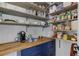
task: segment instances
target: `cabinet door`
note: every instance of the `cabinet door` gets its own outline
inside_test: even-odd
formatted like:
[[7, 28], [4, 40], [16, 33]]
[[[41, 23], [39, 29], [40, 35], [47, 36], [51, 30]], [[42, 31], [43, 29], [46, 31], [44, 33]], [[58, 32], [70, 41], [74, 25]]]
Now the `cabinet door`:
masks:
[[64, 41], [65, 40], [56, 40], [56, 56], [70, 56], [70, 52], [71, 46], [72, 43]]
[[50, 41], [52, 42], [48, 42], [37, 46], [26, 49], [21, 50], [21, 56], [55, 56], [55, 41]]
[[40, 47], [38, 46], [34, 46], [36, 47], [33, 47], [26, 49], [21, 50], [21, 56], [33, 56], [38, 54], [39, 52], [40, 54]]
[[53, 40], [53, 41], [42, 44], [42, 48], [41, 46], [42, 50], [42, 55], [45, 56], [55, 56], [55, 40]]
[[51, 56], [55, 56], [56, 55], [55, 52], [56, 54], [56, 49], [55, 40], [48, 43], [50, 44], [48, 45], [49, 51], [48, 55]]
[[41, 47], [42, 51], [41, 52], [42, 56], [47, 56], [48, 54], [48, 44], [46, 43], [42, 44]]

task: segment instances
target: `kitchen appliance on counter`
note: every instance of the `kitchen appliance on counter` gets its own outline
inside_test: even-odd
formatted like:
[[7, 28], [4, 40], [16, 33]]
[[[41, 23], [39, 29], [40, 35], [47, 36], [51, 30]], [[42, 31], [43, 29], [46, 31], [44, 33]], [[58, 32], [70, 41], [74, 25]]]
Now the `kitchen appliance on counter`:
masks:
[[18, 35], [20, 42], [24, 43], [26, 40], [26, 35], [25, 31], [20, 31], [18, 34]]

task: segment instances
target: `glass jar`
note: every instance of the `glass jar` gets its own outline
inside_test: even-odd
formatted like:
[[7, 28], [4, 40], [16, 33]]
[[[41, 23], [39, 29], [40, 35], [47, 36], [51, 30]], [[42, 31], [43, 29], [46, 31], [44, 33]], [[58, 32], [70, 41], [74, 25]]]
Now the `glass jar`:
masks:
[[62, 24], [61, 29], [63, 32], [65, 30], [65, 26], [66, 25]]
[[57, 15], [57, 21], [56, 19], [57, 22], [60, 21], [60, 15]]
[[71, 11], [69, 11], [67, 12], [68, 20], [71, 20], [72, 18], [72, 16]]
[[64, 18], [65, 16], [65, 20], [68, 20], [67, 12], [66, 11]]
[[60, 24], [58, 25], [57, 26], [57, 31], [61, 31], [62, 29], [62, 25]]
[[65, 13], [62, 13], [61, 16], [61, 20], [62, 22], [65, 18]]
[[53, 25], [52, 28], [52, 30], [55, 30], [53, 31], [57, 30], [57, 26], [55, 25]]
[[63, 40], [67, 40], [68, 39], [68, 35], [67, 34], [63, 34]]

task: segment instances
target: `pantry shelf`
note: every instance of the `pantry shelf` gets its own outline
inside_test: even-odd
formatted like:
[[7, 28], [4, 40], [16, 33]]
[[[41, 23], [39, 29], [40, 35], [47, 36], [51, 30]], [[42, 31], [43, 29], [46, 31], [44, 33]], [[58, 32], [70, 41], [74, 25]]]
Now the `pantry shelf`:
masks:
[[77, 33], [77, 31], [73, 30], [62, 30], [58, 31], [53, 31], [56, 32], [62, 32], [73, 33]]
[[34, 10], [40, 11], [44, 12], [46, 10], [42, 8], [41, 8], [36, 5], [32, 3], [26, 2], [8, 2], [6, 3], [12, 4], [18, 6], [25, 8], [31, 9]]
[[12, 23], [4, 22], [0, 22], [0, 25], [13, 25], [24, 26], [32, 26], [43, 27], [47, 27], [49, 26], [41, 25], [32, 24], [28, 24], [18, 23]]
[[73, 5], [71, 7], [71, 5], [63, 8], [62, 10], [56, 11], [52, 13], [51, 13], [48, 15], [52, 15], [52, 16], [60, 14], [67, 11], [77, 9], [77, 4], [75, 4]]
[[53, 2], [52, 4], [47, 7], [47, 9], [54, 5], [58, 5], [62, 3], [63, 2]]
[[2, 14], [7, 14], [17, 16], [23, 17], [32, 18], [36, 20], [45, 21], [49, 20], [46, 18], [33, 15], [25, 13], [24, 13], [14, 10], [2, 7], [0, 7], [0, 12], [4, 13]]
[[33, 2], [36, 4], [41, 5], [45, 5], [49, 6], [48, 2]]
[[53, 23], [52, 24], [56, 25], [54, 24], [58, 24], [68, 22], [77, 21], [77, 19], [72, 19], [74, 20], [71, 19], [69, 20], [58, 21]]
[[66, 40], [56, 38], [54, 39], [61, 40], [67, 42], [74, 43], [78, 43], [76, 41]]

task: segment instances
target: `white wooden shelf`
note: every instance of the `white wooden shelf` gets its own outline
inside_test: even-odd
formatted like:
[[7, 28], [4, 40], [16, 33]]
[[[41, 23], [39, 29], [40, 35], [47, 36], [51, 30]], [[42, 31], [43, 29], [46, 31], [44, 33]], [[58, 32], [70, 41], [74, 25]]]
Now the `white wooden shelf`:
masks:
[[49, 13], [49, 14], [53, 16], [56, 15], [58, 15], [64, 12], [71, 10], [77, 9], [78, 5], [77, 7], [77, 4], [73, 4], [75, 5], [72, 5], [65, 7], [61, 10], [55, 11], [57, 12]]
[[32, 26], [43, 27], [47, 27], [49, 26], [41, 25], [34, 24], [30, 24], [18, 23], [12, 23], [4, 22], [0, 22], [0, 25], [13, 25], [24, 26]]
[[29, 2], [9, 2], [7, 3], [12, 4], [18, 6], [25, 8], [32, 9], [33, 10], [42, 11], [42, 12], [46, 10], [42, 8], [41, 8], [34, 4], [32, 4]]
[[62, 20], [52, 23], [53, 24], [61, 24], [67, 22], [77, 21], [77, 19], [68, 19], [70, 20], [66, 20], [60, 21]]
[[65, 40], [56, 38], [54, 39], [61, 40], [67, 42], [74, 43], [78, 43], [75, 41], [69, 40]]
[[46, 18], [33, 15], [25, 13], [24, 13], [14, 10], [2, 7], [0, 7], [0, 12], [4, 13], [2, 14], [7, 14], [17, 16], [24, 17], [31, 18], [42, 21], [47, 21], [49, 19]]

